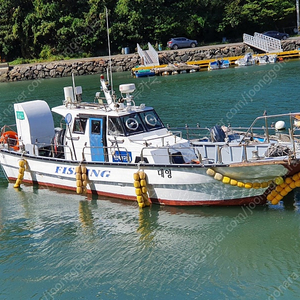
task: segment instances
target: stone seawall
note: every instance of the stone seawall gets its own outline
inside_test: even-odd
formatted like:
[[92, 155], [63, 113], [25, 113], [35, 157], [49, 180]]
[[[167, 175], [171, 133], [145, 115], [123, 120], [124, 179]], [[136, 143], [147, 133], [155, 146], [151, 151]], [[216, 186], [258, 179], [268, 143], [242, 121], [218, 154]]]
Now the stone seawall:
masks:
[[[43, 78], [54, 78], [71, 76], [72, 73], [79, 75], [96, 74], [105, 73], [107, 68], [109, 65], [109, 57], [98, 57], [96, 58], [88, 58], [77, 60], [56, 61], [52, 62], [19, 65], [0, 68], [0, 81], [4, 82], [7, 81], [33, 80]], [[165, 64], [179, 62], [197, 61], [223, 57], [241, 56], [250, 51], [254, 51], [248, 46], [242, 43], [236, 43], [234, 44], [226, 44], [214, 46], [209, 46], [177, 50], [161, 51], [159, 53], [160, 64]], [[138, 53], [122, 55], [115, 55], [111, 57], [112, 71], [117, 72], [129, 71], [133, 68], [141, 63]], [[300, 48], [300, 39], [283, 41], [282, 44], [283, 51], [295, 50]]]

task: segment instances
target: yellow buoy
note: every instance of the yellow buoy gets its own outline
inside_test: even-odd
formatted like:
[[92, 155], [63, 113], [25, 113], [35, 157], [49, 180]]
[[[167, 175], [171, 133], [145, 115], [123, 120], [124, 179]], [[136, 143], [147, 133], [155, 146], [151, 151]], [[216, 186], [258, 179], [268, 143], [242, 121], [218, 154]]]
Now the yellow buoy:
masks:
[[296, 188], [295, 181], [292, 181], [289, 185], [291, 189], [292, 189]]
[[300, 179], [296, 181], [295, 184], [296, 187], [300, 187]]
[[140, 182], [140, 186], [145, 187], [146, 187], [147, 183], [146, 185], [146, 180], [145, 179], [141, 179]]
[[138, 171], [137, 173], [134, 173], [133, 176], [134, 181], [139, 181], [140, 179]]
[[298, 172], [297, 174], [293, 175], [292, 178], [295, 182], [296, 181], [300, 179], [299, 174]]
[[137, 202], [139, 203], [143, 203], [144, 201], [144, 200], [143, 196], [137, 196]]
[[280, 195], [284, 197], [285, 196], [289, 193], [284, 189], [281, 191], [280, 190]]
[[81, 173], [81, 166], [76, 166], [75, 171], [77, 173]]
[[210, 176], [214, 176], [216, 172], [212, 169], [210, 167], [208, 170], [207, 168], [206, 174]]
[[215, 173], [214, 178], [215, 179], [219, 181], [222, 181], [223, 177], [223, 175], [219, 173]]
[[276, 185], [280, 185], [280, 184], [284, 183], [284, 181], [282, 177], [281, 176], [277, 176], [279, 177], [276, 177], [274, 181]]
[[292, 178], [288, 177], [285, 179], [285, 183], [288, 184], [289, 184], [293, 181]]
[[229, 177], [225, 176], [224, 176], [222, 180], [223, 183], [225, 184], [229, 184], [231, 179]]
[[231, 178], [230, 183], [232, 186], [236, 186], [238, 183], [238, 181], [233, 179], [232, 180]]
[[145, 203], [142, 202], [142, 203], [139, 202], [138, 204], [140, 208], [144, 208], [146, 206]]
[[82, 186], [85, 187], [87, 186], [87, 181], [85, 180], [82, 181]]
[[257, 182], [254, 182], [253, 184], [253, 188], [255, 188], [256, 189], [261, 188], [261, 184]]
[[80, 173], [76, 173], [76, 180], [81, 180], [82, 178], [81, 174]]
[[134, 186], [135, 188], [139, 188], [141, 186], [140, 181], [135, 180], [134, 182]]
[[140, 188], [136, 188], [135, 191], [136, 195], [138, 196], [142, 196], [142, 190]]
[[23, 167], [24, 169], [25, 165], [25, 161], [24, 160], [20, 160], [19, 163], [19, 167]]
[[247, 182], [249, 183], [245, 183], [245, 188], [249, 189], [253, 187], [252, 183]]
[[270, 201], [271, 201], [275, 198], [270, 194], [267, 195], [267, 200]]
[[139, 171], [139, 178], [141, 179], [145, 179], [146, 177], [146, 175], [144, 171]]
[[261, 184], [261, 188], [265, 188], [269, 186], [269, 183], [267, 182], [262, 182]]
[[292, 189], [291, 190], [290, 186], [286, 186], [285, 189], [285, 191], [290, 192]]
[[82, 187], [81, 186], [77, 186], [76, 190], [77, 194], [81, 194], [82, 192]]
[[278, 194], [276, 190], [272, 190], [270, 194], [274, 197]]
[[275, 199], [273, 199], [271, 203], [274, 205], [277, 205], [279, 201]]
[[78, 187], [82, 187], [82, 181], [80, 180], [76, 180], [76, 186]]
[[238, 182], [237, 185], [239, 187], [244, 188], [245, 186], [246, 185], [242, 182]]

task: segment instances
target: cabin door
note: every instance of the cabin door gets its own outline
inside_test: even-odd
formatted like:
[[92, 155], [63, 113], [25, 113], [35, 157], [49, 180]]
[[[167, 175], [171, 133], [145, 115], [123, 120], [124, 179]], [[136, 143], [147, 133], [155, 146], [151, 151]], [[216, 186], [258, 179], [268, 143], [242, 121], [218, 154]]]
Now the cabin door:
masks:
[[105, 161], [105, 151], [103, 147], [104, 146], [103, 139], [104, 128], [103, 123], [104, 125], [104, 120], [101, 118], [90, 118], [90, 137], [91, 155], [92, 161]]

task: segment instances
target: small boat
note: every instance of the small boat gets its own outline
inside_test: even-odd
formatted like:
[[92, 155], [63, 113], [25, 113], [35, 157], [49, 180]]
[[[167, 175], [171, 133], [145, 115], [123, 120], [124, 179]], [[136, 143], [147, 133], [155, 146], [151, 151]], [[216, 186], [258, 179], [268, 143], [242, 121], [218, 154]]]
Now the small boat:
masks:
[[[197, 138], [191, 138], [191, 131], [188, 136], [180, 129], [172, 130], [166, 127], [153, 107], [134, 101], [135, 84], [121, 84], [118, 89], [122, 95], [118, 98], [102, 74], [100, 80], [102, 90], [89, 102], [82, 102], [82, 88], [76, 85], [64, 87], [64, 103], [51, 109], [44, 100], [34, 100], [14, 104], [15, 125], [4, 125], [1, 130], [0, 147], [0, 163], [8, 180], [14, 182], [14, 188], [20, 188], [24, 183], [58, 188], [81, 194], [86, 193], [137, 201], [141, 208], [153, 203], [180, 206], [207, 205], [254, 205], [265, 204], [269, 199], [274, 205], [293, 188], [300, 185], [300, 172], [299, 145], [292, 126], [289, 135], [271, 133], [271, 129], [264, 125], [264, 135], [254, 134], [254, 121], [248, 130], [239, 132], [227, 127], [214, 126], [210, 129], [204, 128], [204, 135], [197, 134]], [[291, 120], [300, 113], [272, 116]], [[55, 126], [52, 113], [61, 116], [62, 122]], [[257, 117], [256, 121], [264, 120], [271, 125], [270, 116]]]
[[263, 64], [274, 63], [277, 61], [277, 56], [276, 54], [272, 54], [268, 55], [266, 54], [262, 56], [257, 56], [256, 59], [259, 64]]
[[250, 66], [255, 64], [255, 62], [256, 62], [251, 53], [246, 53], [246, 55], [242, 58], [239, 59], [235, 61], [235, 64], [239, 66]]
[[155, 74], [155, 70], [153, 69], [142, 69], [134, 71], [134, 76], [138, 78], [143, 77], [154, 76]]
[[220, 60], [216, 60], [212, 62], [209, 62], [208, 70], [212, 70], [221, 69], [229, 68], [230, 64], [229, 60], [226, 60], [222, 59]]

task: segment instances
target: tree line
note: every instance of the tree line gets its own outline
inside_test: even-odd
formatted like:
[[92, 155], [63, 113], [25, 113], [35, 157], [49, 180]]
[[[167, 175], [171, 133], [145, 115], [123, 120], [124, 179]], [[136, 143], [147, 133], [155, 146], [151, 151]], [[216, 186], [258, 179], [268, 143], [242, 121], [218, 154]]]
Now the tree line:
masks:
[[93, 0], [75, 0], [71, 2], [66, 0], [1, 0], [0, 7], [0, 52], [1, 58], [10, 61], [17, 58], [28, 59], [47, 59], [53, 56], [60, 58], [94, 56], [107, 55], [107, 27], [105, 9], [107, 7], [109, 18], [109, 29], [112, 53], [120, 53], [122, 48], [129, 47], [132, 51], [136, 48], [136, 44], [145, 45], [149, 42], [154, 45], [161, 44], [165, 47], [169, 37], [184, 36], [198, 40], [199, 44], [221, 42], [224, 37], [233, 41], [242, 39], [242, 34], [247, 33], [251, 34], [268, 30], [277, 30], [282, 31], [287, 28], [291, 30], [296, 27], [296, 6], [294, 0], [231, 0], [227, 1], [205, 0]]

